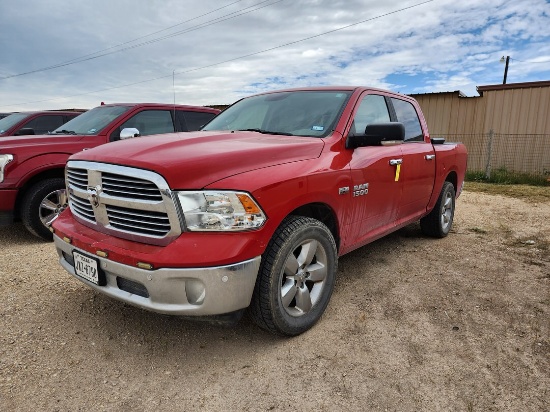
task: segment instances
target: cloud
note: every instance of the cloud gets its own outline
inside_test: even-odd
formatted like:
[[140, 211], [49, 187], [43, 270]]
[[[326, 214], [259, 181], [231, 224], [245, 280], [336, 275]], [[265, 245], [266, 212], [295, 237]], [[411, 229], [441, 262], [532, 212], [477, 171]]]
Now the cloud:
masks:
[[[193, 0], [166, 0], [161, 3], [142, 0], [97, 0], [92, 3], [30, 0], [25, 1], [4, 0], [0, 24], [9, 36], [0, 36], [0, 77], [7, 76], [57, 64], [101, 50], [115, 51], [116, 45], [140, 38], [126, 47], [185, 30], [191, 30], [166, 39], [95, 59], [29, 75], [0, 80], [0, 111], [74, 107], [91, 108], [103, 101], [145, 101], [172, 102], [175, 94], [177, 103], [202, 105], [230, 103], [248, 94], [276, 88], [334, 84], [354, 84], [388, 88], [404, 92], [461, 90], [472, 95], [476, 85], [501, 83], [503, 67], [498, 61], [503, 54], [512, 56], [508, 78], [509, 82], [547, 80], [550, 75], [550, 63], [519, 63], [533, 61], [544, 62], [544, 56], [550, 56], [550, 34], [547, 29], [550, 22], [550, 5], [544, 0], [489, 0], [482, 2], [475, 0], [436, 0], [396, 13], [392, 12], [414, 5], [414, 1], [335, 0], [269, 1], [255, 0], [204, 2]], [[148, 37], [142, 37], [205, 14], [209, 14]], [[363, 20], [369, 20], [344, 29], [338, 29]], [[258, 9], [240, 16], [235, 14]]]

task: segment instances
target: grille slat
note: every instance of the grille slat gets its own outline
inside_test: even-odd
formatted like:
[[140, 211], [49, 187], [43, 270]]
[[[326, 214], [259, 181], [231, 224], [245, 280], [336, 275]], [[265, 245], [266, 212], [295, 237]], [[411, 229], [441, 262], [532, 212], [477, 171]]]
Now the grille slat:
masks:
[[[74, 216], [82, 219], [83, 224], [90, 225], [100, 231], [124, 238], [156, 244], [167, 244], [170, 240], [181, 233], [178, 216], [172, 199], [169, 194], [169, 189], [164, 180], [155, 173], [126, 167], [87, 162], [75, 161], [68, 164], [67, 171], [67, 179], [70, 190], [70, 206]], [[98, 202], [93, 207], [91, 203], [92, 199]], [[162, 196], [164, 191], [168, 192], [168, 196]], [[81, 167], [71, 167], [76, 164]]]
[[67, 173], [69, 183], [74, 186], [82, 190], [86, 190], [88, 183], [88, 175], [86, 170], [80, 169], [69, 169]]

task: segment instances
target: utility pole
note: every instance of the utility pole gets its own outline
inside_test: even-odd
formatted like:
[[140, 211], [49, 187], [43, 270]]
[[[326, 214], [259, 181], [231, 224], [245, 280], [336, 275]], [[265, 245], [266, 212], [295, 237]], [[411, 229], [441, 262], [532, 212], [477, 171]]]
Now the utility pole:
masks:
[[501, 63], [505, 63], [505, 67], [503, 80], [503, 84], [506, 84], [507, 78], [508, 69], [509, 65], [510, 56], [506, 56], [506, 59], [503, 55], [502, 58], [500, 60]]

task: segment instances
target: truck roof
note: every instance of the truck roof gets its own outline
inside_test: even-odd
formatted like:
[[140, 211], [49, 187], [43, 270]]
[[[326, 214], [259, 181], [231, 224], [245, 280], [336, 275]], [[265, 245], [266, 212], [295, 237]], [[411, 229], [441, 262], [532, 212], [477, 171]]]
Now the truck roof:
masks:
[[183, 109], [193, 111], [199, 110], [204, 111], [208, 111], [214, 113], [220, 112], [218, 111], [220, 110], [205, 106], [181, 105], [177, 104], [151, 103], [111, 103], [107, 104], [101, 104], [101, 106], [122, 106], [135, 107], [140, 106], [153, 107], [157, 107], [162, 108], [171, 107], [179, 109]]

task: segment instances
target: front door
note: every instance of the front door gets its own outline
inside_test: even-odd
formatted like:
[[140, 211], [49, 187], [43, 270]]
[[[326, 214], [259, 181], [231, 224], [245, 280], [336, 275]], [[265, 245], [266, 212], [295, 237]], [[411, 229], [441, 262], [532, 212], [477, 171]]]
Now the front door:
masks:
[[[392, 165], [392, 161], [401, 159], [401, 145], [395, 146], [372, 146], [355, 148], [350, 163], [352, 183], [351, 192], [349, 239], [351, 244], [363, 244], [379, 236], [393, 226], [397, 217], [400, 194], [400, 185], [396, 178], [396, 166]], [[389, 122], [390, 118], [389, 111], [384, 95], [369, 94], [364, 96], [355, 113], [350, 133], [364, 133], [367, 124]]]

